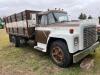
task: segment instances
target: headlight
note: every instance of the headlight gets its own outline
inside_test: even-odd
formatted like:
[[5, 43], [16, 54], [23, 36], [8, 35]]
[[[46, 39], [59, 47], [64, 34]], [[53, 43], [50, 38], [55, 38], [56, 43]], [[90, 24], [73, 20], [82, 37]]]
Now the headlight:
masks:
[[80, 38], [76, 37], [74, 39], [74, 46], [78, 46], [79, 44], [79, 39]]

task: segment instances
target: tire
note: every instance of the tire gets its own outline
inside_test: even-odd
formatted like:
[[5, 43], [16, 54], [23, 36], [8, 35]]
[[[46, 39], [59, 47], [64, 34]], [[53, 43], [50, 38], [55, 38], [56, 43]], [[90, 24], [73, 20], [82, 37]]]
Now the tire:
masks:
[[9, 41], [12, 42], [13, 42], [12, 39], [12, 35], [9, 34]]
[[[51, 58], [55, 64], [56, 64], [60, 67], [65, 68], [65, 67], [69, 67], [72, 62], [72, 55], [69, 53], [67, 45], [63, 42], [58, 40], [58, 41], [53, 42], [50, 48], [50, 54]], [[58, 50], [58, 51], [57, 52], [57, 50]], [[58, 55], [58, 56], [57, 57], [57, 55]]]
[[[27, 42], [28, 40], [24, 38], [18, 36], [10, 35], [9, 33], [9, 41], [12, 43], [14, 43], [15, 47], [20, 47], [25, 45], [26, 46], [27, 46]], [[23, 42], [22, 43], [22, 41], [23, 41]]]
[[27, 46], [27, 39], [26, 39], [22, 37], [16, 36], [15, 45], [15, 47], [22, 47]]
[[16, 36], [15, 35], [13, 39], [15, 46], [16, 47], [20, 47], [20, 38]]

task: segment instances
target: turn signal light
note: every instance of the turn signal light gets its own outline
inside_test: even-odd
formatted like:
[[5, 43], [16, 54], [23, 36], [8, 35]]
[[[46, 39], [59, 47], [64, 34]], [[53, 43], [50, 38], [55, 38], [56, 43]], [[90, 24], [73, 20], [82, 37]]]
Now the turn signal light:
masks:
[[74, 29], [70, 29], [69, 31], [71, 35], [72, 34], [74, 33]]

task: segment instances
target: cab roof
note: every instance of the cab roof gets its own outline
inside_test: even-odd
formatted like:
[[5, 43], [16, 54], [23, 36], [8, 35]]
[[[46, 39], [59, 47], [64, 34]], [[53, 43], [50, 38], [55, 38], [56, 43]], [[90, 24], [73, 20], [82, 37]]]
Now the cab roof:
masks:
[[38, 13], [38, 15], [46, 15], [52, 12], [61, 13], [63, 13], [67, 14], [67, 12], [59, 10], [51, 10], [47, 11]]

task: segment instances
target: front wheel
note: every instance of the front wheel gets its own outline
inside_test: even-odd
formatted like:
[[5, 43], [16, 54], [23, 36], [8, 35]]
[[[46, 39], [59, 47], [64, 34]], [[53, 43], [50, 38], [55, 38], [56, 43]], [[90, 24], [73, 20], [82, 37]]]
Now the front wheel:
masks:
[[67, 45], [63, 42], [58, 40], [58, 41], [53, 42], [53, 44], [51, 46], [50, 51], [50, 55], [55, 64], [57, 64], [59, 66], [65, 68], [63, 67], [68, 67], [72, 62], [72, 55], [69, 53]]

